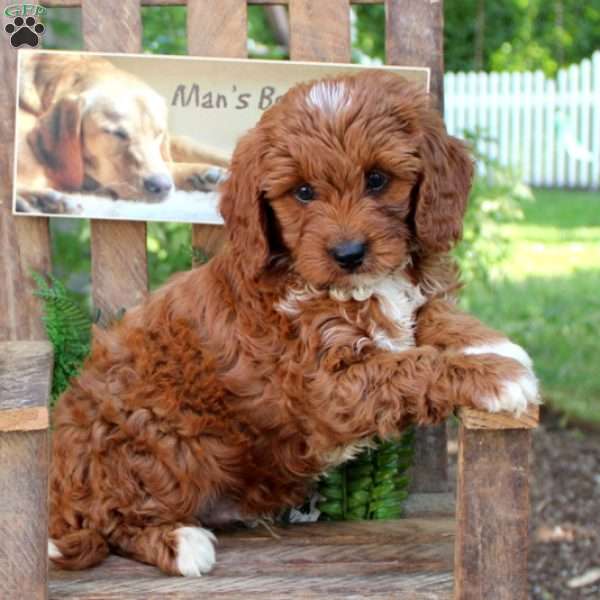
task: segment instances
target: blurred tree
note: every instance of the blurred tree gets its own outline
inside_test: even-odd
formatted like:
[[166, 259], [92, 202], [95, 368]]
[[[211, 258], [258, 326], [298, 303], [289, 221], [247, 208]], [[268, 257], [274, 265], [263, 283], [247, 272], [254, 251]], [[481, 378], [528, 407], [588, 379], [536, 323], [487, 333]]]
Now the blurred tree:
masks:
[[[554, 75], [558, 68], [580, 61], [600, 48], [600, 0], [591, 0], [584, 2], [577, 0], [505, 0], [501, 2], [490, 0], [445, 0], [445, 62], [447, 71], [494, 70], [530, 70], [541, 69], [549, 75]], [[356, 31], [355, 46], [358, 51], [368, 56], [383, 60], [385, 55], [384, 37], [385, 25], [385, 11], [382, 5], [361, 5], [355, 7], [356, 20], [355, 27]]]
[[[559, 68], [587, 57], [600, 47], [600, 0], [502, 0], [445, 0], [445, 58], [447, 71], [541, 69], [551, 76]], [[187, 8], [183, 6], [143, 7], [143, 47], [146, 52], [169, 54], [185, 54], [187, 50], [186, 21]], [[285, 8], [252, 5], [248, 8], [249, 56], [263, 58], [289, 58], [288, 32]], [[385, 10], [383, 5], [355, 5], [352, 10], [353, 44], [353, 61], [364, 63], [385, 61]], [[80, 8], [49, 8], [46, 20], [49, 29], [44, 37], [44, 47], [51, 48], [74, 49], [81, 47], [80, 21]]]
[[554, 75], [558, 68], [577, 62], [590, 55], [600, 47], [600, 0], [592, 0], [585, 2], [578, 0], [505, 0], [501, 2], [488, 0], [445, 0], [445, 50], [446, 68], [450, 71], [483, 69], [488, 70], [531, 70], [540, 69], [549, 75]]

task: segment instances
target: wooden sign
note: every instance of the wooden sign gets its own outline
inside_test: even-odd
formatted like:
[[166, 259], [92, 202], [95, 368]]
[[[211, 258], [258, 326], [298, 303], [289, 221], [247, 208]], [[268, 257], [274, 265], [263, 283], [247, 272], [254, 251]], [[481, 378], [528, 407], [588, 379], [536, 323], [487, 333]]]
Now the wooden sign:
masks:
[[[14, 214], [109, 219], [175, 221], [212, 224], [222, 223], [217, 209], [219, 184], [227, 175], [228, 162], [237, 140], [291, 87], [298, 83], [357, 71], [367, 67], [357, 65], [317, 63], [46, 51], [19, 51], [14, 204]], [[382, 66], [377, 68], [391, 71], [429, 89], [429, 68]]]

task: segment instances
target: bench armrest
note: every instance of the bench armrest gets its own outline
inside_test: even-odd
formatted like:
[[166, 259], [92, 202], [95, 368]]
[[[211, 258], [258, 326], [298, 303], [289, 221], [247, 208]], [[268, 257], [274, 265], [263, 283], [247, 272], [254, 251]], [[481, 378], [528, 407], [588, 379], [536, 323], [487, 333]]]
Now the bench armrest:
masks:
[[539, 418], [539, 406], [535, 405], [529, 405], [527, 411], [517, 416], [511, 413], [505, 412], [492, 413], [480, 410], [464, 407], [456, 409], [456, 415], [464, 427], [468, 429], [489, 430], [522, 429], [532, 429], [538, 426]]
[[26, 342], [0, 342], [0, 556], [0, 598], [25, 598], [33, 600], [45, 600], [47, 596], [48, 481], [49, 462], [48, 409], [52, 371], [52, 346], [47, 342], [30, 341]]

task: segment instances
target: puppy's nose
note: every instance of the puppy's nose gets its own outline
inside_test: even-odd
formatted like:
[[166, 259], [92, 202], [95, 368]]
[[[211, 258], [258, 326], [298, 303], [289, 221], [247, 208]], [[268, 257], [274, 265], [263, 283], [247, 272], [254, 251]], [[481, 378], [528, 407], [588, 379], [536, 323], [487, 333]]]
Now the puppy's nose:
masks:
[[170, 191], [172, 187], [172, 180], [170, 176], [165, 174], [157, 174], [146, 177], [143, 182], [145, 190], [154, 196], [164, 198]]
[[332, 248], [331, 253], [339, 265], [343, 268], [350, 271], [359, 267], [363, 262], [366, 251], [366, 243], [356, 240], [351, 240], [349, 241], [344, 241]]

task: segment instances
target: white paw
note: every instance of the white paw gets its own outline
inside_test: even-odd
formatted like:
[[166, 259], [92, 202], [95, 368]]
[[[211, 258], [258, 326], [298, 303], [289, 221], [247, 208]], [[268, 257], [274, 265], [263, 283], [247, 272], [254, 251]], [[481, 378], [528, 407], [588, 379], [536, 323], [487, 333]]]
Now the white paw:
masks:
[[48, 539], [48, 557], [51, 559], [58, 559], [62, 558], [62, 554], [52, 539]]
[[180, 527], [175, 532], [178, 540], [177, 553], [177, 567], [181, 574], [185, 576], [199, 576], [210, 571], [215, 563], [215, 552], [213, 544], [217, 539], [209, 530], [199, 527]]
[[498, 394], [481, 399], [485, 409], [491, 412], [508, 411], [518, 415], [525, 411], [530, 404], [540, 404], [541, 400], [539, 395], [537, 378], [530, 371], [515, 380], [508, 380], [503, 383]]
[[531, 371], [533, 370], [533, 364], [532, 360], [526, 351], [520, 346], [506, 339], [480, 345], [468, 347], [463, 350], [464, 354], [472, 355], [475, 354], [495, 354], [514, 359]]

